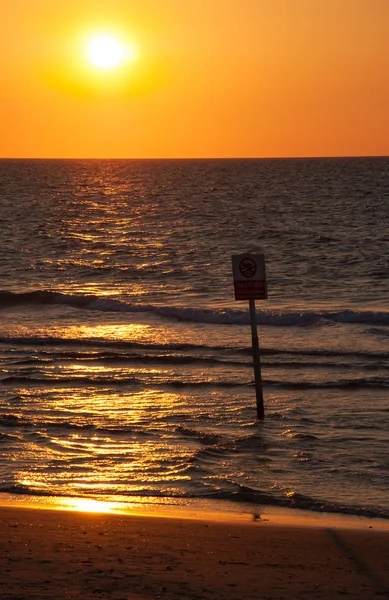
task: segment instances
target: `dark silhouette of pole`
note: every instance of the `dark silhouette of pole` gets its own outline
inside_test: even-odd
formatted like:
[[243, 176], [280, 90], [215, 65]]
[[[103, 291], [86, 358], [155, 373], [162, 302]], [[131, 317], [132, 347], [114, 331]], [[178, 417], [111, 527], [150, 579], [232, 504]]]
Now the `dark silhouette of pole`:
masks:
[[262, 387], [261, 367], [260, 360], [259, 343], [257, 330], [256, 317], [255, 302], [254, 298], [249, 300], [250, 317], [252, 340], [253, 364], [256, 393], [257, 413], [257, 417], [259, 420], [263, 420], [265, 416], [264, 411], [264, 407]]

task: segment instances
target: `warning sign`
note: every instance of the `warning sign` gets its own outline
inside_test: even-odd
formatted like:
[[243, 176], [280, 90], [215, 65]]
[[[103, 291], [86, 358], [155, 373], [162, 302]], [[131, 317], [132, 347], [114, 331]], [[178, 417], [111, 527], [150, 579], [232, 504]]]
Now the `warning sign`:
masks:
[[265, 259], [263, 254], [251, 255], [252, 254], [232, 255], [232, 262], [235, 296], [235, 300], [260, 299], [267, 299], [266, 271], [265, 270]]

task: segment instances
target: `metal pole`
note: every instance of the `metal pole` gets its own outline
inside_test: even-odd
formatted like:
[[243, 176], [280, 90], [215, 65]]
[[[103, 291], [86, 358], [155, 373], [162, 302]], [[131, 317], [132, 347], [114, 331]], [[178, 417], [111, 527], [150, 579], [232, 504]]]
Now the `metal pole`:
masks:
[[262, 383], [260, 359], [259, 345], [256, 321], [255, 300], [251, 298], [249, 301], [250, 317], [252, 340], [253, 362], [256, 393], [257, 411], [257, 417], [260, 421], [264, 419], [264, 406], [262, 388]]

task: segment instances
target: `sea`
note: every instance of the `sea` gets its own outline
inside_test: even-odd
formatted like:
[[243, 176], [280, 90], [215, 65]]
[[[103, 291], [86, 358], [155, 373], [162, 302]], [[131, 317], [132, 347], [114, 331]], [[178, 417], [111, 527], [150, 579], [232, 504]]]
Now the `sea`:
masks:
[[[259, 512], [268, 506], [389, 519], [389, 157], [362, 158], [179, 160], [0, 160], [0, 499], [10, 494], [22, 498], [66, 497], [144, 506], [156, 504], [185, 506], [196, 500], [222, 507], [225, 502]], [[265, 419], [257, 419], [248, 300], [235, 301], [231, 261], [232, 254], [264, 254], [266, 266], [268, 298], [255, 301], [261, 364]]]

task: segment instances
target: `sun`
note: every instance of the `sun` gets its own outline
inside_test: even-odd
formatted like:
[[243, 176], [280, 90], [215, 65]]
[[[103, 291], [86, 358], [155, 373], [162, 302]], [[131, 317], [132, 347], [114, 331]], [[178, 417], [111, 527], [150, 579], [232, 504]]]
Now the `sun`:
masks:
[[87, 55], [90, 62], [95, 66], [102, 69], [110, 69], [116, 67], [124, 61], [126, 52], [124, 46], [116, 39], [109, 35], [103, 34], [101, 35], [97, 35], [92, 38], [87, 45]]

